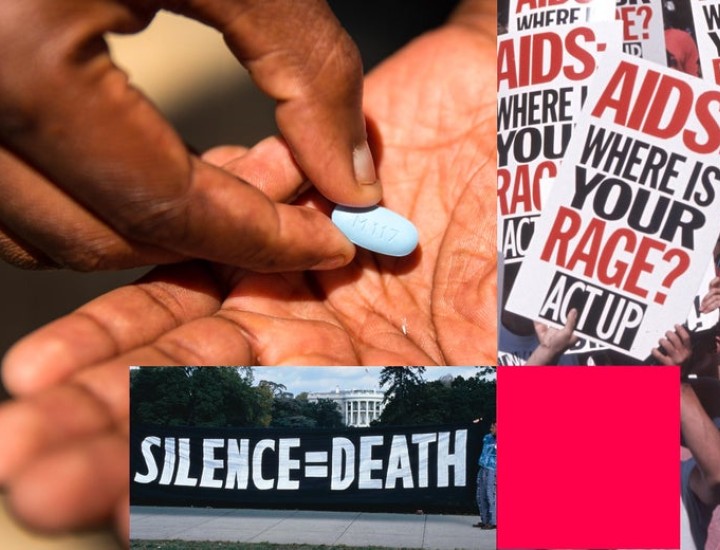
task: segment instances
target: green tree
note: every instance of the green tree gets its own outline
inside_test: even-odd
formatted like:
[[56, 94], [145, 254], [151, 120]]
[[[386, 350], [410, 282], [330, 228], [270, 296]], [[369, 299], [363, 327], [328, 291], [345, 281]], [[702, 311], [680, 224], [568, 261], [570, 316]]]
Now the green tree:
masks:
[[278, 397], [283, 395], [283, 393], [287, 391], [287, 387], [282, 384], [267, 380], [261, 380], [258, 385], [258, 387], [266, 388], [270, 391], [273, 396]]
[[488, 376], [492, 371], [480, 371], [470, 378], [456, 377], [444, 377], [440, 380], [431, 382], [422, 381], [414, 384], [407, 384], [403, 392], [394, 394], [386, 393], [386, 405], [380, 418], [378, 424], [402, 425], [418, 425], [440, 423], [468, 422], [480, 417], [486, 423], [495, 418], [496, 394], [496, 381]]
[[138, 423], [161, 424], [170, 426], [187, 425], [189, 421], [188, 414], [191, 405], [192, 395], [189, 380], [191, 369], [175, 367], [144, 367], [131, 370], [131, 422]]
[[420, 366], [412, 367], [385, 367], [380, 371], [379, 383], [381, 387], [388, 385], [385, 395], [386, 400], [391, 397], [403, 398], [412, 388], [421, 384], [424, 380], [422, 376], [425, 371], [425, 367]]
[[320, 399], [316, 402], [306, 402], [306, 415], [314, 419], [318, 428], [339, 428], [343, 427], [343, 421], [341, 412], [336, 402], [329, 399]]
[[215, 426], [219, 427], [246, 426], [257, 426], [258, 409], [258, 403], [255, 397], [255, 390], [236, 368], [217, 367], [215, 368], [198, 368], [193, 371], [191, 378], [191, 385], [193, 398], [190, 419], [191, 425], [198, 426]]
[[308, 402], [306, 393], [292, 398], [277, 394], [273, 400], [272, 417], [271, 425], [275, 427], [336, 428], [343, 426], [341, 412], [334, 401], [326, 399], [321, 399], [316, 402]]
[[385, 367], [380, 371], [379, 382], [381, 387], [388, 386], [384, 394], [385, 408], [380, 419], [381, 423], [394, 425], [413, 424], [420, 409], [419, 396], [417, 390], [424, 382], [422, 375], [426, 367]]
[[254, 388], [254, 394], [256, 413], [256, 418], [255, 425], [259, 427], [266, 427], [270, 426], [272, 419], [272, 413], [274, 397], [270, 388], [258, 386]]
[[247, 368], [223, 367], [145, 367], [131, 371], [131, 417], [134, 422], [154, 423], [172, 426], [176, 425], [229, 427], [262, 426], [269, 424], [272, 398], [267, 391], [251, 387], [252, 371]]
[[315, 420], [306, 416], [302, 402], [294, 398], [278, 395], [274, 397], [272, 404], [272, 420], [270, 425], [274, 427], [315, 427]]
[[466, 419], [483, 418], [483, 423], [487, 425], [496, 418], [496, 380], [488, 378], [485, 373], [481, 372], [468, 379], [458, 377], [452, 382], [453, 394], [450, 410], [455, 417]]

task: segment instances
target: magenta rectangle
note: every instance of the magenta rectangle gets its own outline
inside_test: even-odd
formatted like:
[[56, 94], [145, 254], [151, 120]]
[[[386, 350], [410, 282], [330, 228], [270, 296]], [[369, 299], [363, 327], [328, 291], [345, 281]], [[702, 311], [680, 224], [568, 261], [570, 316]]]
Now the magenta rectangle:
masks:
[[619, 548], [679, 548], [679, 429], [680, 372], [678, 367], [498, 367], [498, 549]]

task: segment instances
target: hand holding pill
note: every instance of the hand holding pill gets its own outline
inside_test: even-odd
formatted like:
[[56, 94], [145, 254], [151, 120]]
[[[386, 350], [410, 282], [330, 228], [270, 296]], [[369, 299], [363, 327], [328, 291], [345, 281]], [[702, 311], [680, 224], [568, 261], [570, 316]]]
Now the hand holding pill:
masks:
[[[363, 73], [358, 49], [324, 0], [273, 2], [258, 0], [173, 0], [86, 0], [80, 4], [71, 0], [7, 0], [0, 3], [0, 64], [0, 173], [0, 258], [23, 268], [69, 267], [83, 272], [169, 263], [198, 258], [260, 271], [274, 271], [331, 268], [348, 262], [354, 250], [323, 214], [272, 201], [252, 185], [239, 185], [236, 177], [193, 156], [173, 126], [112, 59], [112, 48], [104, 47], [106, 34], [132, 34], [145, 28], [157, 13], [166, 9], [214, 27], [263, 93], [278, 101], [275, 122], [299, 169], [329, 201], [360, 206], [376, 204], [383, 195], [368, 142], [362, 105]], [[157, 45], [172, 50], [172, 40]]]

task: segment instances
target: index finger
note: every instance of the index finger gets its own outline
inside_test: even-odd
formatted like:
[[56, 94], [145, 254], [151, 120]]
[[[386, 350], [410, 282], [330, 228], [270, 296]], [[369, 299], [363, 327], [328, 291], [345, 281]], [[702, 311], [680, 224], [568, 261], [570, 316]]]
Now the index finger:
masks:
[[683, 346], [688, 347], [691, 343], [691, 338], [689, 332], [683, 325], [677, 324], [675, 326], [675, 332]]
[[[180, 139], [153, 106], [128, 84], [126, 76], [113, 65], [101, 37], [107, 30], [134, 30], [145, 24], [146, 16], [110, 0], [88, 0], [81, 3], [46, 0], [10, 0], [0, 5], [0, 106], [0, 141], [36, 168], [77, 201], [127, 237], [193, 257], [199, 257], [264, 271], [334, 267], [347, 263], [354, 254], [354, 248], [323, 214], [272, 203], [259, 191], [189, 155]], [[23, 21], [33, 21], [30, 29], [18, 24]]]

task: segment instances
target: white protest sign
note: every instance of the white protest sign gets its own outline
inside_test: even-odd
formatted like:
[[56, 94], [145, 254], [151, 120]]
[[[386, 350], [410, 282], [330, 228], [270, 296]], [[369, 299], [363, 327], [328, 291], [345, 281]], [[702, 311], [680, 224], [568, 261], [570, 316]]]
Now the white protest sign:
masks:
[[528, 30], [545, 27], [554, 27], [560, 25], [583, 24], [589, 22], [606, 21], [614, 19], [614, 2], [607, 0], [510, 0], [509, 5], [508, 30], [511, 32]]
[[720, 90], [700, 80], [626, 54], [607, 54], [600, 65], [558, 176], [563, 185], [555, 185], [536, 227], [536, 232], [507, 303], [507, 310], [557, 326], [563, 325], [571, 307], [580, 311], [576, 332], [639, 359], [647, 357], [663, 333], [686, 319], [720, 231], [718, 211], [720, 175], [717, 159], [720, 148]]
[[510, 0], [508, 26], [510, 32], [566, 25], [579, 25], [616, 19], [623, 23], [622, 47], [624, 52], [665, 65], [667, 61], [665, 45], [662, 0]]
[[595, 70], [598, 56], [607, 49], [619, 44], [620, 26], [616, 21], [607, 23], [508, 34], [498, 37], [497, 75], [498, 79], [497, 123], [498, 177], [498, 216], [502, 223], [500, 230], [500, 252], [507, 264], [520, 261], [524, 255], [533, 233], [533, 225], [542, 208], [541, 182], [556, 175], [584, 98], [587, 83]]
[[664, 26], [662, 6], [662, 0], [617, 0], [616, 17], [623, 22], [623, 52], [628, 53], [663, 65], [667, 65], [667, 58], [664, 34]]

